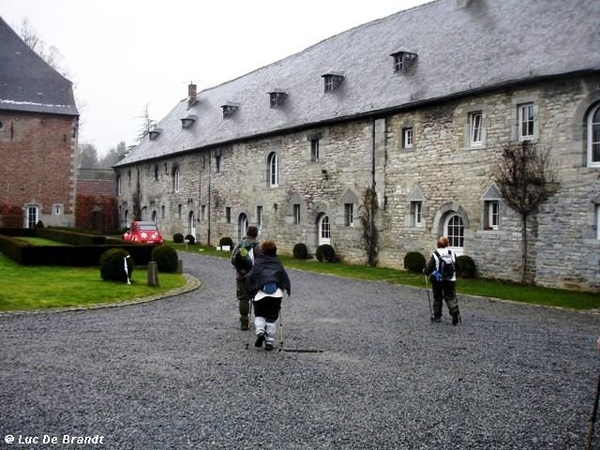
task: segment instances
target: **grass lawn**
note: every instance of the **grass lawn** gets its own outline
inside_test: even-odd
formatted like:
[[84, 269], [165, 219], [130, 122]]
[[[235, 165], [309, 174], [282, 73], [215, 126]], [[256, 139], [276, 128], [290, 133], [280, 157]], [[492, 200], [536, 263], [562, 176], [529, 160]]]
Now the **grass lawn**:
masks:
[[[459, 279], [457, 283], [457, 293], [509, 300], [527, 303], [581, 310], [600, 308], [600, 294], [596, 293], [584, 292], [538, 287], [496, 280], [476, 279]], [[407, 285], [425, 288], [425, 276], [396, 269], [336, 263], [320, 263], [316, 259], [304, 260], [298, 260], [286, 255], [279, 255], [280, 259], [286, 268], [291, 268], [359, 279], [383, 281], [401, 285]], [[179, 251], [199, 252], [229, 259], [229, 252], [218, 251], [213, 248], [196, 244], [190, 245], [168, 243], [173, 246]]]
[[51, 308], [82, 307], [125, 301], [148, 296], [183, 286], [186, 281], [182, 274], [159, 273], [159, 286], [153, 287], [147, 285], [147, 275], [144, 269], [134, 270], [132, 284], [102, 281], [99, 268], [51, 266], [21, 266], [0, 253], [0, 311], [38, 310]]

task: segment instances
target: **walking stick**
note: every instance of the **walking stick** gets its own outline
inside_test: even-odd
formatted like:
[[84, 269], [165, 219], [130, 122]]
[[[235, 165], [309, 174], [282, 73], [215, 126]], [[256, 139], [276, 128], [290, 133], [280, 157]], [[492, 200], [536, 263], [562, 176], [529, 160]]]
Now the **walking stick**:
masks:
[[281, 351], [283, 350], [284, 340], [284, 326], [283, 322], [282, 309], [280, 309], [279, 317], [280, 325], [279, 323], [280, 335], [280, 344], [279, 351]]
[[246, 350], [248, 350], [250, 342], [250, 337], [252, 329], [250, 325], [250, 323], [252, 315], [253, 299], [249, 299], [249, 303], [248, 322], [248, 329], [246, 346]]
[[586, 450], [592, 450], [592, 442], [593, 436], [594, 426], [596, 419], [598, 410], [598, 406], [600, 395], [600, 377], [599, 375], [597, 387], [595, 395], [594, 405], [592, 415], [589, 421], [588, 433], [587, 438], [587, 443]]
[[428, 285], [428, 277], [429, 276], [425, 275], [425, 280], [427, 295], [429, 305], [430, 313], [430, 320], [432, 321], [434, 320], [430, 293]]

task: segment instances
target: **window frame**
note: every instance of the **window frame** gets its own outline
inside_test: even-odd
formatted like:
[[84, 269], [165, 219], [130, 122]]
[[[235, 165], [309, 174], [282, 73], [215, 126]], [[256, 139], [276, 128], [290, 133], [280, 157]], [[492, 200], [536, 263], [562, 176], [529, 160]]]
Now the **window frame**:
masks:
[[469, 113], [469, 145], [472, 147], [478, 147], [483, 146], [483, 111], [474, 111]]
[[173, 169], [173, 192], [175, 193], [179, 193], [180, 191], [180, 170], [178, 165], [175, 165]]
[[484, 230], [492, 230], [496, 231], [500, 229], [500, 201], [497, 199], [484, 199]]
[[413, 149], [414, 147], [414, 127], [410, 126], [412, 127], [403, 127], [402, 130], [402, 148], [405, 149]]
[[350, 227], [354, 226], [354, 204], [352, 203], [344, 203], [344, 224], [346, 227]]
[[[535, 138], [536, 130], [536, 125], [535, 102], [525, 102], [517, 105], [517, 126], [518, 128], [517, 133], [519, 141], [531, 140]], [[525, 110], [527, 109], [529, 117], [525, 117]], [[524, 134], [524, 128], [527, 128], [527, 133], [529, 134]]]
[[310, 140], [311, 150], [310, 162], [319, 162], [320, 160], [320, 143], [318, 138], [314, 138]]
[[293, 224], [296, 225], [300, 225], [301, 217], [301, 205], [299, 204], [293, 204]]
[[[597, 103], [590, 111], [587, 118], [587, 143], [586, 147], [587, 151], [587, 167], [594, 168], [600, 168], [600, 103]], [[594, 160], [594, 145], [596, 145], [598, 156], [597, 160]], [[594, 141], [594, 131], [597, 130], [597, 141]], [[594, 122], [594, 116], [598, 115], [597, 122]]]
[[410, 205], [411, 226], [415, 227], [423, 227], [423, 200], [411, 200]]
[[276, 152], [271, 152], [268, 157], [267, 163], [268, 175], [268, 187], [275, 188], [279, 186], [279, 164], [278, 157]]

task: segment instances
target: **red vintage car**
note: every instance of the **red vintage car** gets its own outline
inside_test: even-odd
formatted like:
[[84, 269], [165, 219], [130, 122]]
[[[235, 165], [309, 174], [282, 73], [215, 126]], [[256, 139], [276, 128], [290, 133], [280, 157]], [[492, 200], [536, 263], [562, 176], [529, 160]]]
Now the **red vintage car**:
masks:
[[162, 244], [164, 240], [159, 231], [156, 223], [148, 221], [132, 221], [130, 227], [122, 236], [124, 240], [140, 243], [157, 244]]

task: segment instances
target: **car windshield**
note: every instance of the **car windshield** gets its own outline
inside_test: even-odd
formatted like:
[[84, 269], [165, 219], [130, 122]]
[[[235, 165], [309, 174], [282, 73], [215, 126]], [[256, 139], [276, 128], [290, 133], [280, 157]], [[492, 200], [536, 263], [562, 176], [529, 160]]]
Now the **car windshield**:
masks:
[[157, 231], [157, 229], [156, 225], [150, 224], [141, 224], [139, 227], [140, 231]]

